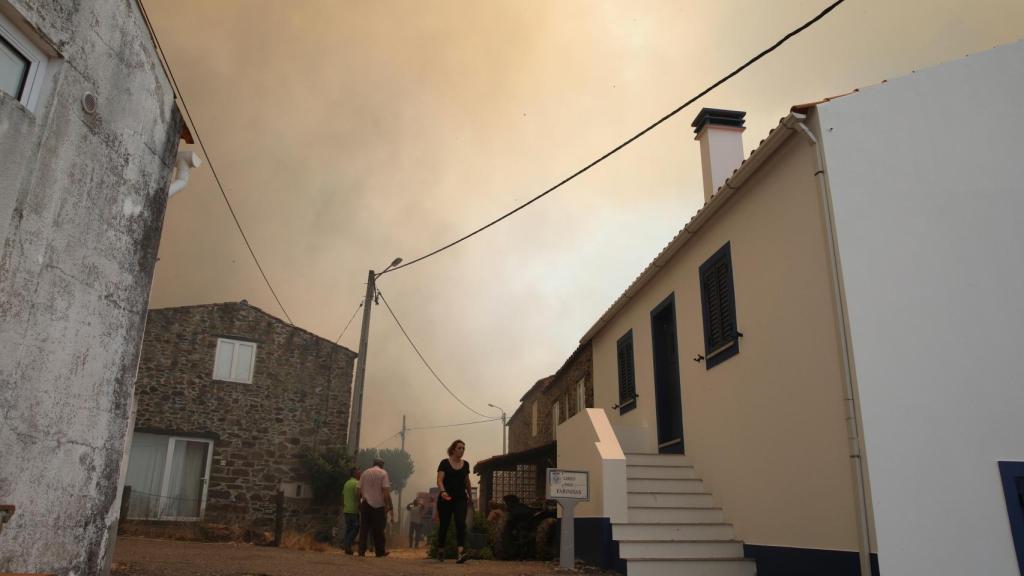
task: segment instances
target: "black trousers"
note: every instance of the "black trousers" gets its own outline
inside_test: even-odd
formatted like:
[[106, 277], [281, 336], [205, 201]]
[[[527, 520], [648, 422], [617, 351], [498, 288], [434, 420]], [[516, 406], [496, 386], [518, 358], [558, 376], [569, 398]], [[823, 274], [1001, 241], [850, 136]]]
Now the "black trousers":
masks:
[[383, 556], [385, 552], [386, 507], [375, 508], [370, 506], [367, 502], [363, 501], [360, 504], [359, 543], [359, 554], [364, 555], [367, 549], [367, 541], [368, 533], [372, 528], [375, 553], [378, 556]]
[[450, 501], [446, 501], [441, 497], [437, 502], [439, 515], [438, 548], [443, 549], [452, 516], [454, 516], [456, 531], [457, 545], [461, 547], [465, 545], [466, 522], [467, 506], [467, 500], [463, 499], [454, 499]]

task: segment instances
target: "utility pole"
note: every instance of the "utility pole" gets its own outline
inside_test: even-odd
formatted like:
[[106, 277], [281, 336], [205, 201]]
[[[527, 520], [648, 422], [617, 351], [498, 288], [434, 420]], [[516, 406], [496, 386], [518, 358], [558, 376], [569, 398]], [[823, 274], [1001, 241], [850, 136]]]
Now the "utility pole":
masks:
[[506, 413], [503, 408], [490, 403], [488, 403], [488, 406], [497, 409], [501, 412], [502, 432], [502, 455], [507, 454], [507, 434]]
[[[402, 490], [399, 490], [398, 495], [398, 529], [401, 534], [402, 528], [402, 513], [403, 509], [402, 504]], [[402, 428], [400, 433], [401, 439], [401, 451], [405, 453], [405, 441], [407, 428], [406, 427], [406, 415], [403, 413], [402, 420]], [[413, 542], [409, 542], [410, 547]]]
[[369, 270], [365, 297], [357, 365], [353, 387], [352, 403], [350, 410], [349, 428], [347, 434], [347, 441], [350, 454], [355, 458], [359, 448], [360, 432], [364, 385], [366, 370], [368, 340], [370, 323], [371, 307], [376, 296], [376, 289], [375, 282], [376, 278], [402, 263], [402, 258], [394, 258], [390, 265], [378, 275], [373, 270]]
[[347, 437], [350, 454], [355, 458], [359, 447], [363, 392], [366, 371], [368, 340], [372, 304], [376, 293], [375, 282], [376, 276], [373, 270], [369, 270], [364, 305], [360, 342], [358, 353], [358, 364], [356, 369], [352, 400], [351, 412]]
[[503, 455], [507, 454], [507, 432], [506, 415], [504, 411], [502, 411], [501, 421], [502, 423], [502, 453]]

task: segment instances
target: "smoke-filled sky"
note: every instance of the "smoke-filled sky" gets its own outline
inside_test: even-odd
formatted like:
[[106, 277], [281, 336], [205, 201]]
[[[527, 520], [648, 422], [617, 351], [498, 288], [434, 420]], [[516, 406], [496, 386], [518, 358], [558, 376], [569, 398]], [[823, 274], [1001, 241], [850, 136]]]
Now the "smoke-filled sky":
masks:
[[[831, 0], [717, 1], [448, 0], [396, 1], [144, 0], [160, 42], [224, 187], [270, 280], [295, 323], [330, 340], [337, 338], [363, 296], [368, 269], [382, 270], [397, 255], [412, 260], [473, 230], [551, 186], [667, 113], [820, 11]], [[1024, 3], [1017, 0], [849, 0], [815, 26], [604, 163], [510, 219], [450, 250], [381, 278], [378, 286], [430, 364], [466, 403], [483, 413], [496, 415], [489, 402], [512, 413], [531, 384], [559, 369], [580, 338], [703, 202], [699, 151], [689, 124], [702, 106], [746, 110], [748, 153], [793, 105], [845, 92], [1024, 37]], [[189, 187], [169, 201], [151, 301], [152, 308], [242, 300], [283, 318], [236, 229], [207, 164], [194, 171]], [[427, 371], [382, 305], [373, 308], [361, 445], [395, 447], [403, 413], [412, 428], [480, 420], [448, 395]], [[491, 423], [408, 433], [406, 444], [418, 467], [409, 488], [426, 490], [450, 440], [463, 438], [471, 463], [500, 452], [501, 425]], [[358, 316], [340, 342], [356, 351], [359, 338]]]

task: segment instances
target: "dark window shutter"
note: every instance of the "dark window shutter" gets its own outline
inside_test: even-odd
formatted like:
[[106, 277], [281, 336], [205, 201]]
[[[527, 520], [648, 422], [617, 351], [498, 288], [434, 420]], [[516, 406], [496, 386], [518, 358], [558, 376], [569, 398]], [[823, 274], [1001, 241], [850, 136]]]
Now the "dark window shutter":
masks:
[[738, 353], [737, 325], [730, 244], [726, 244], [702, 264], [699, 270], [704, 330], [706, 365], [708, 369]]
[[632, 330], [617, 341], [618, 362], [619, 406], [620, 414], [627, 412], [635, 407], [636, 390]]

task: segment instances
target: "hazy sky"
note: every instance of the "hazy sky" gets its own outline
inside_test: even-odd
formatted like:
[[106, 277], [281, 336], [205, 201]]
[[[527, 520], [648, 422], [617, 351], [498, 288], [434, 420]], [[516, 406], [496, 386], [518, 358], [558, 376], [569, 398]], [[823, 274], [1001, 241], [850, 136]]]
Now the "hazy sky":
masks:
[[[829, 0], [717, 1], [392, 1], [144, 0], [177, 81], [233, 205], [275, 289], [296, 324], [334, 341], [364, 295], [367, 270], [382, 270], [396, 255], [411, 260], [463, 235], [544, 190], [662, 116], [824, 8]], [[378, 285], [425, 356], [451, 388], [481, 413], [490, 402], [512, 413], [533, 381], [557, 371], [584, 333], [703, 203], [699, 151], [689, 124], [702, 106], [747, 110], [747, 153], [796, 104], [833, 95], [1024, 38], [1024, 3], [1019, 0], [849, 0], [817, 25], [584, 176], [469, 242], [381, 279]], [[151, 301], [152, 308], [244, 300], [283, 318], [236, 230], [207, 165], [194, 171], [189, 188], [169, 201]], [[361, 445], [369, 448], [397, 432], [406, 413], [411, 427], [479, 420], [440, 389], [381, 305], [373, 309]], [[480, 425], [409, 433], [406, 444], [418, 466], [411, 488], [426, 489], [449, 441], [459, 436], [467, 442], [467, 459], [474, 462], [500, 452], [500, 425]], [[359, 317], [341, 340], [350, 349], [358, 349]]]

